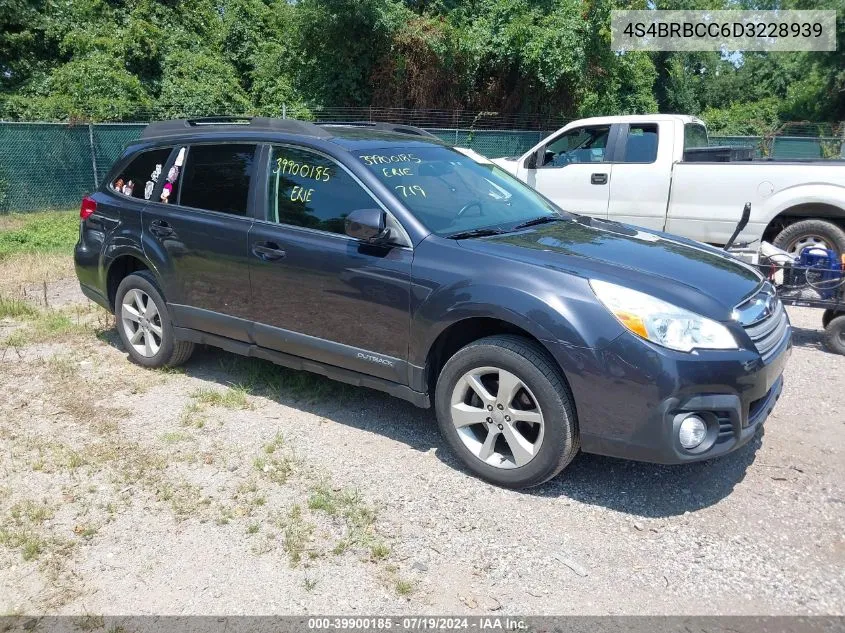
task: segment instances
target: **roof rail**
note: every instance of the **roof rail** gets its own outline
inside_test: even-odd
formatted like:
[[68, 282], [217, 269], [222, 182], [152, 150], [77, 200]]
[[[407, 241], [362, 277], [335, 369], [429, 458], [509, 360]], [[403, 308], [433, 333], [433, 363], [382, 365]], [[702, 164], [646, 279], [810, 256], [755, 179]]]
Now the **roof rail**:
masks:
[[329, 139], [332, 135], [321, 127], [313, 123], [292, 119], [280, 119], [265, 117], [237, 116], [210, 116], [198, 118], [169, 120], [149, 123], [141, 135], [143, 139], [190, 132], [210, 128], [229, 131], [238, 128], [246, 128], [250, 131], [272, 131], [287, 132]]
[[353, 121], [351, 122], [339, 122], [321, 123], [323, 127], [343, 126], [362, 127], [367, 127], [375, 130], [399, 133], [418, 136], [422, 136], [435, 139], [441, 141], [437, 136], [426, 130], [421, 128], [409, 125], [383, 122], [359, 121]]

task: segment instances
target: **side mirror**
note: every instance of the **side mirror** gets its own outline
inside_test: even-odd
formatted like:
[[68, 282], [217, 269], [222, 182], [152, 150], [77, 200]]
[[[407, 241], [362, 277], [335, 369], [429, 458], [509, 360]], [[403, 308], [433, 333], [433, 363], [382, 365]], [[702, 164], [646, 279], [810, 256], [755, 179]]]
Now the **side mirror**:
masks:
[[537, 169], [538, 165], [538, 160], [537, 160], [539, 152], [534, 152], [525, 160], [525, 169]]
[[365, 242], [376, 243], [385, 241], [390, 235], [390, 231], [385, 227], [384, 210], [374, 208], [372, 209], [358, 209], [353, 211], [346, 217], [344, 226], [346, 234], [351, 237]]

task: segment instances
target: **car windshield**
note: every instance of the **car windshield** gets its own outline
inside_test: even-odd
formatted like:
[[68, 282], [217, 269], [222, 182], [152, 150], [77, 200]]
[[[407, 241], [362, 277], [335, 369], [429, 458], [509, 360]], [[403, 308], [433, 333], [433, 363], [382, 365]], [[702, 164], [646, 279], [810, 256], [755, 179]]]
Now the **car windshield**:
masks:
[[407, 206], [428, 229], [440, 236], [452, 236], [474, 231], [506, 231], [526, 222], [534, 220], [541, 222], [561, 217], [560, 211], [546, 199], [481, 156], [472, 152], [463, 153], [446, 147], [409, 148], [389, 147], [356, 152], [356, 156]]

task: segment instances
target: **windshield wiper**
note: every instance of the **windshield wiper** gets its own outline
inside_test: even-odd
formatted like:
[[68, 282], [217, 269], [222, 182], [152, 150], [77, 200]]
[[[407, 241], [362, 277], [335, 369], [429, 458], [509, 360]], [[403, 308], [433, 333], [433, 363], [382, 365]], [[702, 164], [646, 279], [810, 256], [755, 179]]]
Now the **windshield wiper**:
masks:
[[559, 216], [552, 215], [550, 216], [540, 216], [526, 221], [516, 225], [513, 228], [513, 230], [517, 230], [533, 226], [553, 222], [562, 221], [565, 219]]
[[455, 233], [447, 235], [446, 237], [452, 239], [458, 239], [456, 240], [478, 237], [502, 234], [506, 231], [496, 228], [489, 227], [487, 228], [479, 228]]

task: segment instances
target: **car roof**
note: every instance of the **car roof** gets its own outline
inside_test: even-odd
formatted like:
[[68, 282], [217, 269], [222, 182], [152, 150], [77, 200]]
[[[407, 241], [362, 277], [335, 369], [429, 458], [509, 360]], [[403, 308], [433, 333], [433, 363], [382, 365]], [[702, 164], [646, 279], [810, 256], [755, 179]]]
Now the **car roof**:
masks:
[[587, 118], [577, 120], [580, 125], [607, 125], [624, 123], [633, 124], [662, 122], [679, 121], [682, 123], [698, 123], [703, 124], [703, 121], [691, 115], [675, 114], [640, 114], [636, 115], [619, 115]]
[[142, 133], [141, 139], [159, 142], [186, 140], [196, 141], [218, 138], [231, 140], [234, 136], [252, 140], [259, 136], [270, 140], [277, 136], [288, 140], [293, 136], [332, 143], [348, 150], [361, 150], [396, 145], [407, 146], [441, 146], [445, 143], [429, 132], [412, 126], [379, 122], [360, 122], [319, 124], [293, 119], [277, 119], [262, 117], [208, 117], [200, 119], [182, 119], [149, 123]]

